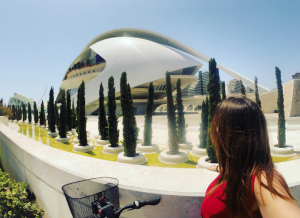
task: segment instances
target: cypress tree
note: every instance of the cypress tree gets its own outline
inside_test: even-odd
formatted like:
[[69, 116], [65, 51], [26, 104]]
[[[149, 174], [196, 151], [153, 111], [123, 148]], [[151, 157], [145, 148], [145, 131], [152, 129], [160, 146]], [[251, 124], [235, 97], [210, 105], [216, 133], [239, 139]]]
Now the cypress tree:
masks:
[[101, 136], [101, 140], [107, 140], [108, 135], [107, 134], [107, 128], [108, 126], [106, 116], [104, 102], [104, 91], [103, 86], [101, 81], [99, 92], [99, 110], [98, 123], [98, 127], [99, 135]]
[[118, 147], [118, 134], [117, 123], [118, 125], [116, 114], [115, 116], [116, 106], [115, 95], [114, 78], [111, 76], [108, 81], [108, 126], [109, 124], [108, 132], [108, 136], [111, 147]]
[[129, 84], [127, 84], [127, 76], [126, 72], [123, 72], [121, 76], [120, 83], [120, 91], [121, 95], [120, 98], [123, 116], [123, 140], [124, 152], [124, 156], [128, 157], [132, 157], [136, 156], [136, 141], [137, 137], [136, 130], [136, 124], [134, 114], [134, 109], [132, 99], [131, 92]]
[[172, 89], [171, 80], [169, 72], [167, 72], [166, 75], [166, 84], [167, 104], [167, 108], [168, 128], [168, 144], [170, 152], [170, 154], [174, 155], [179, 154], [179, 148], [177, 140], [176, 122], [175, 111], [175, 107], [173, 103]]
[[70, 94], [68, 91], [67, 95], [66, 116], [66, 122], [68, 131], [71, 131], [72, 129], [72, 116], [71, 112], [72, 114], [71, 107], [71, 99]]
[[204, 95], [203, 88], [203, 84], [202, 71], [199, 71], [200, 87], [200, 91], [201, 95]]
[[18, 121], [22, 119], [22, 113], [21, 108], [22, 107], [18, 106]]
[[242, 95], [245, 96], [246, 96], [246, 92], [245, 87], [240, 79], [239, 83], [240, 81], [240, 90]]
[[59, 124], [59, 120], [60, 120], [57, 106], [57, 105], [56, 101], [54, 105], [55, 119], [55, 124], [57, 127], [58, 129]]
[[59, 129], [58, 127], [59, 131], [59, 134], [60, 138], [66, 138], [66, 131], [65, 114], [66, 107], [65, 104], [65, 95], [63, 92], [62, 96], [60, 108], [60, 116]]
[[207, 139], [208, 121], [208, 98], [206, 95], [206, 102], [205, 99], [202, 103], [201, 121], [200, 128], [200, 132], [199, 137], [200, 143], [199, 148], [201, 148], [205, 149], [207, 145]]
[[25, 104], [23, 104], [22, 108], [23, 106], [23, 121], [24, 123], [27, 118], [27, 114]]
[[74, 100], [73, 98], [72, 105], [72, 129], [75, 129], [77, 125], [76, 122], [77, 122], [76, 119], [76, 114], [74, 104]]
[[209, 159], [212, 163], [217, 163], [217, 159], [214, 147], [211, 141], [210, 134], [211, 123], [212, 121], [214, 112], [217, 105], [221, 100], [220, 95], [220, 85], [219, 81], [220, 81], [218, 68], [216, 66], [217, 64], [214, 58], [211, 58], [209, 62], [209, 82], [207, 88], [209, 94], [208, 109], [208, 121], [207, 140], [207, 144], [206, 148]]
[[34, 100], [34, 122], [37, 124], [39, 120], [38, 119], [38, 113], [36, 103]]
[[43, 100], [41, 104], [40, 119], [40, 123], [41, 127], [43, 125], [45, 125], [44, 114], [44, 105]]
[[152, 114], [153, 106], [154, 94], [154, 90], [153, 83], [151, 82], [148, 88], [148, 96], [146, 108], [144, 128], [144, 145], [151, 145], [152, 143]]
[[224, 101], [226, 98], [225, 83], [224, 80], [222, 83], [222, 100]]
[[254, 79], [255, 83], [255, 99], [256, 103], [261, 110], [261, 102], [259, 98], [258, 89], [258, 84], [257, 86], [258, 83], [256, 75], [255, 77], [255, 81]]
[[79, 86], [77, 93], [77, 101], [76, 114], [77, 124], [76, 131], [78, 136], [77, 136], [79, 140], [80, 135], [79, 130], [80, 132], [79, 125], [79, 120], [78, 122], [79, 118], [79, 110], [80, 100], [79, 96], [80, 94], [80, 90], [81, 86]]
[[180, 143], [186, 143], [186, 127], [184, 113], [184, 107], [182, 101], [181, 85], [181, 81], [179, 78], [176, 84], [177, 93], [176, 100], [176, 105], [178, 114], [177, 119], [177, 131], [178, 135], [177, 135], [179, 144]]
[[78, 117], [79, 135], [81, 135], [77, 138], [79, 138], [79, 144], [80, 146], [84, 146], [88, 145], [87, 140], [86, 124], [85, 107], [85, 84], [83, 80], [80, 86], [80, 92], [78, 96], [79, 102], [78, 113]]
[[52, 133], [56, 132], [55, 125], [55, 116], [54, 99], [54, 89], [55, 88], [51, 87], [49, 95], [48, 110], [48, 121], [49, 131]]
[[284, 148], [286, 146], [286, 142], [285, 129], [286, 129], [285, 124], [284, 104], [283, 91], [283, 90], [281, 78], [281, 72], [279, 68], [277, 67], [276, 66], [275, 71], [276, 78], [278, 93], [277, 105], [278, 107], [278, 145], [280, 148]]
[[15, 120], [16, 118], [15, 105], [12, 105], [12, 110], [13, 116], [12, 120]]
[[16, 114], [16, 119], [18, 122], [19, 118], [19, 106], [16, 106], [16, 110], [15, 108]]
[[31, 105], [32, 104], [28, 103], [28, 121], [30, 124], [32, 120], [32, 116]]

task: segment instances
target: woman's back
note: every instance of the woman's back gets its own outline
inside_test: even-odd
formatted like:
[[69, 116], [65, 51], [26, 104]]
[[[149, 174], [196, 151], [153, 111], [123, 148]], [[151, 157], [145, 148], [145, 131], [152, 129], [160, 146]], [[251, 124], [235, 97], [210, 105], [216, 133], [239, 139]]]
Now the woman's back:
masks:
[[[201, 207], [201, 216], [204, 218], [230, 218], [230, 216], [225, 204], [226, 192], [223, 196], [223, 194], [226, 184], [226, 182], [225, 182], [210, 194], [209, 193], [216, 184], [220, 176], [220, 175], [208, 186], [204, 200]], [[254, 189], [255, 175], [254, 175], [251, 180], [251, 188], [253, 195], [252, 194], [252, 199], [248, 199], [250, 203], [249, 208], [253, 208], [254, 204]], [[260, 218], [261, 216], [260, 212], [257, 207], [256, 210], [253, 210], [253, 218]]]

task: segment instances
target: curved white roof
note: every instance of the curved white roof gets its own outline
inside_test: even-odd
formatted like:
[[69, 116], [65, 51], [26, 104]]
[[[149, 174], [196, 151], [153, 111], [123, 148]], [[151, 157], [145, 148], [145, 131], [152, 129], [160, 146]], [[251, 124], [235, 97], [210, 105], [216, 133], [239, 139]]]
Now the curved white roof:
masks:
[[[86, 46], [75, 60], [71, 63], [70, 67], [79, 61], [85, 61], [90, 57], [91, 53], [91, 46], [96, 43], [108, 39], [118, 37], [131, 37], [145, 39], [154, 42], [172, 47], [178, 49], [194, 56], [208, 63], [210, 58], [209, 58], [203, 54], [196, 50], [176, 40], [158, 33], [152, 31], [134, 28], [120, 28], [122, 29], [117, 29], [106, 32], [96, 37], [92, 40]], [[236, 79], [241, 79], [245, 85], [253, 89], [254, 89], [254, 81], [247, 78], [242, 75], [227, 68], [219, 64], [216, 66], [222, 71], [226, 73]], [[260, 92], [270, 91], [269, 89], [258, 84], [258, 88]]]
[[[201, 63], [188, 56], [160, 44], [147, 40], [139, 38], [123, 37], [115, 37], [99, 41], [91, 46], [90, 48], [106, 60], [106, 64], [105, 68], [101, 73], [86, 84], [86, 105], [89, 105], [98, 100], [99, 96], [99, 88], [101, 81], [104, 87], [104, 94], [107, 95], [109, 77], [113, 76], [115, 81], [115, 90], [117, 94], [120, 90], [120, 81], [121, 73], [125, 71], [127, 72], [127, 80], [132, 88], [147, 83], [165, 78], [165, 73], [180, 70], [187, 68], [194, 67], [189, 73], [189, 75], [179, 75], [183, 77], [190, 77], [194, 78], [194, 75], [202, 65]], [[77, 93], [75, 93], [72, 98], [76, 97]]]

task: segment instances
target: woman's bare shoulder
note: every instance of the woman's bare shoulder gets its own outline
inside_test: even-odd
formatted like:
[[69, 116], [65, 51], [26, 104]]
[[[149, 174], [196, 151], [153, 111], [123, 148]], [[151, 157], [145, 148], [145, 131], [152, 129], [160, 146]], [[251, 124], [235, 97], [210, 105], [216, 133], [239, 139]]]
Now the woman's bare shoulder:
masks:
[[[268, 189], [263, 187], [259, 182], [258, 178], [256, 176], [254, 184], [254, 192], [256, 200], [256, 204], [257, 204], [260, 210], [263, 217], [282, 218], [288, 217], [293, 218], [300, 217], [300, 210], [297, 205], [295, 201], [291, 200], [286, 200], [276, 195], [271, 193]], [[275, 176], [273, 182], [273, 186], [277, 192], [286, 197], [289, 198], [289, 194], [282, 185], [280, 181], [280, 176], [279, 178]], [[265, 172], [261, 172], [261, 181], [264, 185], [268, 186]]]

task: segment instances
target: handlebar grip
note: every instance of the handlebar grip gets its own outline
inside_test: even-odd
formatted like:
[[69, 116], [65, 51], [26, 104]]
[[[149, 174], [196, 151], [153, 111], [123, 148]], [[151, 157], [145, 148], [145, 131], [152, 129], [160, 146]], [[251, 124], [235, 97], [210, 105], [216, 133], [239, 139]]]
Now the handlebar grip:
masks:
[[161, 198], [160, 196], [156, 197], [155, 197], [151, 199], [139, 202], [139, 207], [142, 207], [148, 205], [156, 205], [160, 202]]

